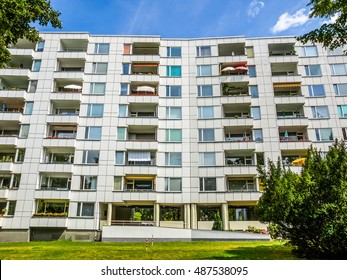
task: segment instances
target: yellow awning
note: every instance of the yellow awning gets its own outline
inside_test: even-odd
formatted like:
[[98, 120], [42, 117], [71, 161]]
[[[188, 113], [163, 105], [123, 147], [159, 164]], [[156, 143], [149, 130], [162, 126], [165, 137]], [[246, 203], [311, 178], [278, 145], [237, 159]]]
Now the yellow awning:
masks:
[[136, 176], [130, 175], [132, 176], [126, 176], [125, 179], [128, 180], [151, 180], [155, 179], [155, 176]]
[[301, 166], [305, 163], [306, 159], [306, 158], [300, 158], [296, 159], [297, 160], [292, 161], [292, 165], [299, 166]]
[[296, 88], [301, 86], [301, 83], [274, 83], [273, 86], [275, 88]]

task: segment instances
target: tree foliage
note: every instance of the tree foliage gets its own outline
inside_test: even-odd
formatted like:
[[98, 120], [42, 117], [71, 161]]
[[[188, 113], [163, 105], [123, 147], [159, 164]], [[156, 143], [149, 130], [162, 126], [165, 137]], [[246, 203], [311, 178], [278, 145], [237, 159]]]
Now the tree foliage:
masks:
[[345, 259], [347, 255], [347, 151], [344, 142], [335, 141], [324, 158], [318, 149], [311, 147], [307, 153], [307, 158], [300, 174], [293, 173], [289, 168], [285, 169], [280, 162], [276, 163], [269, 161], [268, 168], [258, 167], [260, 178], [264, 184], [264, 192], [256, 209], [260, 221], [270, 223], [270, 228], [277, 236], [288, 240], [296, 248], [294, 252], [302, 257], [313, 259]]
[[308, 4], [308, 6], [312, 6], [309, 16], [311, 18], [326, 18], [331, 19], [337, 17], [335, 22], [326, 22], [322, 24], [320, 28], [315, 29], [301, 36], [296, 38], [304, 44], [308, 42], [317, 43], [321, 43], [323, 46], [332, 50], [347, 45], [347, 0], [311, 0]]
[[50, 25], [55, 28], [63, 28], [59, 18], [60, 12], [54, 10], [51, 6], [50, 1], [42, 0], [0, 0], [0, 67], [2, 67], [11, 60], [11, 56], [6, 47], [11, 44], [15, 44], [18, 40], [18, 39], [25, 38], [33, 42], [38, 42], [40, 39], [38, 30], [32, 26], [33, 23], [37, 23], [42, 26]]

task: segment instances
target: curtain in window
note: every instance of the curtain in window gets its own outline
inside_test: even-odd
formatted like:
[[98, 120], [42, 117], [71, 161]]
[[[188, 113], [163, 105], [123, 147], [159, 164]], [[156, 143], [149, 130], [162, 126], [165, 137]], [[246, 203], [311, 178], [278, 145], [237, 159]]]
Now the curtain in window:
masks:
[[133, 152], [128, 152], [128, 161], [150, 161], [151, 159], [151, 157], [150, 152], [136, 151], [131, 151]]

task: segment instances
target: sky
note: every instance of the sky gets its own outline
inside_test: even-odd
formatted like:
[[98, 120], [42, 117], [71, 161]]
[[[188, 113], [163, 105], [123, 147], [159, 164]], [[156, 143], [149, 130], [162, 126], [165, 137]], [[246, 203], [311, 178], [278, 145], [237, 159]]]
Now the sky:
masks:
[[[235, 36], [257, 37], [280, 36], [298, 36], [322, 25], [323, 19], [312, 19], [308, 18], [310, 7], [306, 7], [309, 0], [224, 0], [50, 0], [54, 9], [60, 11], [64, 32], [87, 32], [93, 35], [157, 35], [163, 38], [189, 38]], [[52, 27], [37, 27], [41, 31], [53, 31]]]

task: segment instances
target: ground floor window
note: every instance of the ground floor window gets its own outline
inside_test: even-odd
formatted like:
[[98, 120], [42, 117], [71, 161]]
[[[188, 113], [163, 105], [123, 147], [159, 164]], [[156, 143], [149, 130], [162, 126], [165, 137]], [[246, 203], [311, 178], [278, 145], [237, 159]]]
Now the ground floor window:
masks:
[[160, 220], [163, 221], [182, 221], [183, 213], [183, 212], [181, 207], [177, 207], [161, 206], [160, 211]]
[[253, 206], [243, 207], [239, 207], [235, 206], [237, 207], [229, 207], [229, 220], [232, 221], [254, 221], [258, 220], [255, 213], [254, 208]]
[[38, 200], [37, 203], [37, 209], [35, 215], [40, 216], [38, 215], [48, 216], [52, 215], [53, 216], [67, 216], [69, 204], [68, 201], [52, 201], [42, 200]]

